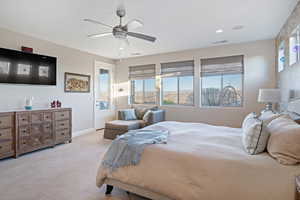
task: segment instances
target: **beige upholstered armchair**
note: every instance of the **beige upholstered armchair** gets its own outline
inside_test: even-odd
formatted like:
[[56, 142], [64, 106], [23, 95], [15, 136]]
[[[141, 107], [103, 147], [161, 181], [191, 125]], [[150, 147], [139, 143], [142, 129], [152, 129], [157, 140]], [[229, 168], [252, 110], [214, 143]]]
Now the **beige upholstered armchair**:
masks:
[[161, 110], [156, 107], [151, 108], [143, 107], [138, 107], [134, 108], [135, 118], [136, 119], [126, 120], [123, 115], [124, 111], [128, 111], [132, 109], [119, 110], [117, 116], [118, 114], [118, 119], [107, 123], [105, 124], [104, 137], [104, 138], [109, 139], [114, 139], [119, 135], [121, 135], [131, 130], [139, 129], [165, 120], [165, 111]]

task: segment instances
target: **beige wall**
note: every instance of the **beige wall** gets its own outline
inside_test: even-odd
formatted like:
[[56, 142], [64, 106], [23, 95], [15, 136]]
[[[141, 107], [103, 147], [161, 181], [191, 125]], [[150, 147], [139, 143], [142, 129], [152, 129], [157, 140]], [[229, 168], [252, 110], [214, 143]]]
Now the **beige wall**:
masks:
[[[119, 88], [125, 89], [125, 91], [118, 93], [117, 102], [118, 109], [128, 107], [129, 82], [128, 79], [128, 66], [148, 64], [156, 64], [158, 74], [160, 63], [194, 59], [196, 68], [195, 83], [195, 100], [196, 104], [194, 107], [174, 106], [163, 106], [161, 107], [167, 111], [167, 120], [172, 120], [190, 122], [203, 122], [218, 125], [223, 125], [235, 127], [240, 127], [243, 119], [248, 112], [258, 112], [262, 109], [263, 105], [257, 103], [257, 97], [259, 88], [271, 88], [275, 87], [275, 44], [274, 40], [267, 40], [263, 41], [260, 41], [248, 43], [229, 45], [207, 48], [171, 53], [149, 56], [126, 59], [118, 62], [116, 70], [116, 77], [117, 87]], [[205, 58], [237, 55], [241, 55], [241, 54], [245, 56], [244, 60], [245, 64], [244, 89], [244, 106], [241, 108], [203, 108], [199, 107], [199, 73], [200, 59]]]
[[[59, 99], [65, 107], [73, 107], [73, 131], [78, 131], [88, 129], [94, 127], [93, 116], [93, 84], [94, 64], [95, 60], [111, 63], [115, 63], [113, 61], [105, 58], [58, 45], [45, 41], [37, 39], [24, 35], [2, 29], [0, 29], [0, 47], [5, 48], [20, 50], [21, 46], [25, 46], [32, 47], [36, 53], [57, 57], [57, 86], [38, 86], [22, 85], [0, 84], [0, 110], [23, 108], [24, 104], [24, 98], [32, 96], [35, 98], [34, 103], [34, 107], [47, 107], [52, 100]], [[91, 93], [64, 93], [64, 72], [82, 73], [83, 74], [92, 75], [91, 84]]]
[[285, 43], [285, 53], [286, 61], [284, 70], [277, 74], [278, 80], [278, 85], [281, 90], [282, 97], [281, 110], [285, 110], [288, 104], [287, 103], [293, 99], [291, 98], [300, 98], [300, 86], [299, 82], [300, 78], [300, 62], [299, 62], [292, 66], [289, 66], [289, 39], [290, 35], [300, 23], [300, 1], [295, 8], [293, 12], [281, 30], [276, 40], [276, 46], [278, 47], [281, 42], [284, 41]]

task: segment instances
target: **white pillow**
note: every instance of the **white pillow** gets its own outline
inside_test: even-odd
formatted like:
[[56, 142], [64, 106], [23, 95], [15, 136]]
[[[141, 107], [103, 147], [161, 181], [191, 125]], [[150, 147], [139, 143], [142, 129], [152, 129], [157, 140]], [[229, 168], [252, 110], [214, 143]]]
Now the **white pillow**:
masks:
[[242, 141], [245, 151], [249, 154], [254, 155], [260, 153], [264, 151], [266, 147], [269, 135], [270, 134], [264, 134], [263, 129], [263, 121], [259, 119], [258, 118], [255, 113], [249, 113], [251, 114], [247, 115], [243, 123], [242, 130], [243, 130]]
[[270, 134], [267, 127], [270, 122], [277, 118], [281, 116], [280, 114], [275, 114], [272, 112], [267, 111], [267, 112], [262, 113], [258, 118], [255, 112], [251, 113], [246, 116], [243, 122], [242, 128], [243, 130], [243, 145], [247, 153], [253, 155], [261, 153], [265, 151], [266, 149]]
[[251, 120], [252, 118], [256, 118], [257, 116], [255, 112], [251, 112], [253, 113], [248, 114], [245, 118], [242, 124], [242, 128], [244, 128], [246, 125], [248, 120]]

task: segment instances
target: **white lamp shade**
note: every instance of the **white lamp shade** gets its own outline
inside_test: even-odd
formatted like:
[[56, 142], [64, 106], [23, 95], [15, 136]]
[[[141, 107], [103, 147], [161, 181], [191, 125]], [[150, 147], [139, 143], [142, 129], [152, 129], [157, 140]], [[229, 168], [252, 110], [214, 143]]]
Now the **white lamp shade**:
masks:
[[265, 103], [275, 103], [280, 102], [280, 90], [278, 89], [260, 89], [259, 91], [258, 102]]

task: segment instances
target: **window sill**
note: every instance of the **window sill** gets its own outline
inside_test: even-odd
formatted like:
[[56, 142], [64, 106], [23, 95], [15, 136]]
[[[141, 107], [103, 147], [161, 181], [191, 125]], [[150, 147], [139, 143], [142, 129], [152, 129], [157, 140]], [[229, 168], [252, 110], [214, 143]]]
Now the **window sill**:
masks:
[[194, 108], [198, 106], [192, 105], [185, 105], [175, 104], [173, 105], [161, 105], [161, 107], [168, 107], [177, 108], [175, 107], [184, 108]]
[[128, 104], [131, 106], [160, 106], [157, 104]]
[[244, 106], [239, 106], [233, 107], [235, 106], [230, 107], [222, 106], [199, 106], [199, 108], [208, 109], [235, 109], [239, 110], [240, 109], [244, 109]]

